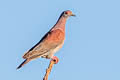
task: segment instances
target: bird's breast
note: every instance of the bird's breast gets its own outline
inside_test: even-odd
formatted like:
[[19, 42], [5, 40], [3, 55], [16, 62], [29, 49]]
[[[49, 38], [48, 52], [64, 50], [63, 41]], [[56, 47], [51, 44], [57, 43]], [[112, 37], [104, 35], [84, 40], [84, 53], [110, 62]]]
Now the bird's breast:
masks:
[[64, 43], [64, 41], [56, 47], [53, 51], [52, 53], [54, 54], [55, 53], [61, 48], [62, 48], [62, 47]]

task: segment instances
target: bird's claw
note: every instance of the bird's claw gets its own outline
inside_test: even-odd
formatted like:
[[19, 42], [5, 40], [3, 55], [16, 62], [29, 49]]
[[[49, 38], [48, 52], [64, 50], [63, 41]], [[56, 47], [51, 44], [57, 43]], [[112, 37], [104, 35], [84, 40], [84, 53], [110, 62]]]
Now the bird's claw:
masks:
[[58, 57], [54, 56], [53, 55], [52, 61], [56, 62], [55, 63], [56, 65], [59, 61]]

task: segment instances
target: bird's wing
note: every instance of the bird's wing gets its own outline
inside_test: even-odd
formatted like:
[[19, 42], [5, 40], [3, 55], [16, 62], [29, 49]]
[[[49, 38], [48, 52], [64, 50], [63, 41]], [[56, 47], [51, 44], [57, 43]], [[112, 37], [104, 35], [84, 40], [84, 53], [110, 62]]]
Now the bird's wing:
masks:
[[23, 58], [26, 59], [30, 58], [33, 59], [41, 56], [47, 53], [50, 54], [48, 53], [52, 51], [50, 50], [52, 50], [57, 47], [57, 46], [63, 42], [64, 38], [64, 34], [60, 29], [56, 29], [56, 30], [51, 31], [46, 34], [39, 42], [26, 53], [23, 55]]

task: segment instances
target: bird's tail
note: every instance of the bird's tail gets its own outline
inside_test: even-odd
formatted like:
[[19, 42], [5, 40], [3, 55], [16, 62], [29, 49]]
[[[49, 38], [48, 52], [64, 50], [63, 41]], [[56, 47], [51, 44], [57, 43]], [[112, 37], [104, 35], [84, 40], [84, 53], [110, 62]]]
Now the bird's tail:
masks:
[[30, 61], [31, 60], [27, 59], [21, 63], [17, 68], [18, 69], [19, 69], [24, 65]]

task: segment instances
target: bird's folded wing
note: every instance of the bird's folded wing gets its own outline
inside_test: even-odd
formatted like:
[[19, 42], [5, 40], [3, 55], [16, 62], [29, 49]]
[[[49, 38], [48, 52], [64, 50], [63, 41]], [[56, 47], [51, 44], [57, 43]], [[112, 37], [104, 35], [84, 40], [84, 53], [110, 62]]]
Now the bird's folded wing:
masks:
[[47, 54], [45, 53], [49, 54], [51, 51], [52, 50], [57, 47], [57, 46], [63, 42], [64, 38], [63, 39], [64, 35], [63, 32], [61, 30], [57, 29], [58, 30], [51, 31], [46, 34], [40, 41], [41, 42], [39, 42], [32, 48], [26, 53], [23, 55], [23, 58], [26, 59], [30, 58], [33, 59], [41, 56]]

